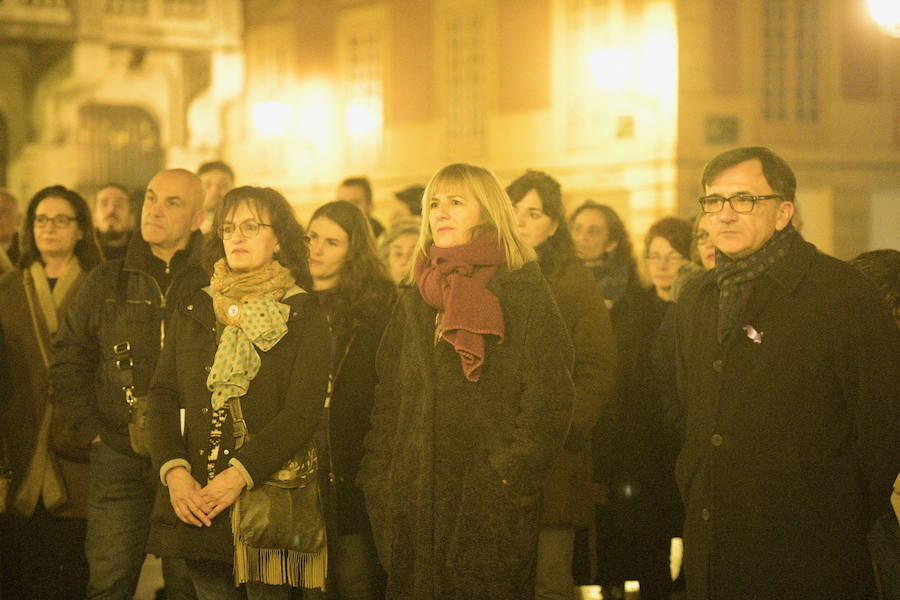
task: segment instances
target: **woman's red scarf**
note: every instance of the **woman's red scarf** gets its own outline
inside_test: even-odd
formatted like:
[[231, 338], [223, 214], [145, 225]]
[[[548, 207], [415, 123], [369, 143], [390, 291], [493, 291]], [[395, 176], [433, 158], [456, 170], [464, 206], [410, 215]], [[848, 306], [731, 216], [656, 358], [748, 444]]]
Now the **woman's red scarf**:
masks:
[[419, 256], [415, 268], [415, 279], [424, 300], [431, 306], [444, 312], [440, 327], [440, 335], [450, 343], [460, 357], [465, 377], [471, 381], [478, 381], [484, 360], [484, 335], [497, 335], [501, 344], [505, 331], [501, 307], [498, 298], [485, 286], [505, 261], [505, 253], [494, 231], [479, 237], [467, 244], [448, 248], [431, 247], [428, 258]]

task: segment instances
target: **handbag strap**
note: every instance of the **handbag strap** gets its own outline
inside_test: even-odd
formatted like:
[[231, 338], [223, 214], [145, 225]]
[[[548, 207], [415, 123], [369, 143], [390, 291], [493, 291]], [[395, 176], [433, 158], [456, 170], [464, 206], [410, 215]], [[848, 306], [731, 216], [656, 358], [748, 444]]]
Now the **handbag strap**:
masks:
[[334, 463], [334, 454], [332, 450], [332, 443], [330, 419], [330, 412], [331, 402], [333, 398], [335, 382], [341, 371], [348, 355], [351, 346], [356, 336], [356, 331], [354, 331], [345, 345], [340, 360], [334, 370], [329, 376], [328, 384], [324, 406], [325, 414], [325, 435], [328, 448], [329, 476], [328, 476], [329, 482], [333, 488], [336, 488], [336, 481]]
[[235, 450], [239, 450], [243, 445], [249, 435], [249, 431], [244, 418], [241, 405], [240, 398], [236, 396], [229, 399], [228, 406], [232, 417], [234, 433], [235, 446]]

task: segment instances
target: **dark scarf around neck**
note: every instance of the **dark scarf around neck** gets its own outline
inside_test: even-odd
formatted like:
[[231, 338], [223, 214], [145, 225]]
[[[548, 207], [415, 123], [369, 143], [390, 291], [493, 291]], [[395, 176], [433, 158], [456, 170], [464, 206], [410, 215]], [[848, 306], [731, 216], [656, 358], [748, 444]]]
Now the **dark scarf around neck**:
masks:
[[716, 278], [719, 292], [718, 328], [717, 333], [719, 342], [723, 343], [729, 334], [737, 327], [746, 309], [750, 295], [761, 275], [767, 272], [770, 267], [787, 255], [799, 235], [792, 225], [788, 224], [784, 229], [775, 232], [771, 238], [758, 250], [749, 256], [735, 259], [729, 257], [717, 249], [716, 254]]
[[431, 247], [428, 257], [419, 257], [415, 267], [415, 279], [423, 299], [431, 306], [443, 312], [439, 334], [452, 345], [460, 358], [464, 375], [470, 381], [478, 381], [485, 356], [484, 335], [496, 335], [502, 343], [505, 333], [503, 317], [499, 299], [487, 289], [486, 285], [505, 261], [505, 252], [494, 231], [482, 235], [467, 244], [448, 248]]

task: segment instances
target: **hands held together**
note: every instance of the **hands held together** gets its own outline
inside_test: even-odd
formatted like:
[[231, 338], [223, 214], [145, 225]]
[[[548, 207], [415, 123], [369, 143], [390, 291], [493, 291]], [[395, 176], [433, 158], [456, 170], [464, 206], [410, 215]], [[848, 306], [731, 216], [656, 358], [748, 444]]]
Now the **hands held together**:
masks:
[[178, 518], [184, 523], [196, 526], [211, 526], [213, 519], [236, 500], [246, 485], [244, 478], [234, 467], [229, 467], [220, 473], [203, 488], [185, 467], [175, 467], [168, 471], [165, 476], [170, 496], [170, 501]]

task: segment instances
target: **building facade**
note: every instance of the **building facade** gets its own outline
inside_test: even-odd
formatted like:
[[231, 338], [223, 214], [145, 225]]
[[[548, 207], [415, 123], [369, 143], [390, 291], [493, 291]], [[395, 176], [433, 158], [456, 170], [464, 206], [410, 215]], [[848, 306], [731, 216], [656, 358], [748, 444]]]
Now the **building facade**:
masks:
[[768, 145], [787, 158], [799, 175], [798, 204], [805, 234], [825, 251], [846, 259], [865, 249], [900, 246], [900, 43], [875, 27], [861, 0], [103, 0], [0, 0], [0, 179], [22, 199], [50, 182], [68, 184], [87, 194], [104, 181], [117, 180], [139, 189], [160, 166], [196, 167], [203, 159], [224, 158], [236, 168], [238, 183], [271, 185], [283, 190], [306, 218], [317, 205], [332, 198], [338, 181], [349, 175], [370, 175], [375, 188], [376, 215], [387, 218], [393, 191], [421, 182], [446, 163], [463, 160], [490, 167], [507, 183], [527, 168], [543, 169], [560, 179], [570, 208], [589, 198], [614, 206], [638, 240], [651, 222], [666, 214], [694, 215], [702, 165], [716, 153], [738, 145]]
[[0, 170], [6, 186], [23, 201], [43, 186], [60, 183], [90, 195], [101, 185], [112, 180], [139, 191], [158, 169], [171, 165], [195, 168], [198, 161], [218, 155], [222, 142], [224, 114], [243, 86], [242, 22], [243, 10], [240, 0], [3, 0], [0, 4], [0, 67], [5, 83], [0, 89]]
[[239, 168], [241, 179], [270, 182], [285, 189], [305, 213], [332, 196], [336, 183], [346, 175], [366, 174], [372, 177], [381, 211], [395, 190], [412, 183], [422, 183], [443, 164], [461, 159], [491, 167], [507, 182], [529, 167], [545, 170], [559, 178], [570, 207], [588, 198], [608, 203], [621, 212], [636, 238], [658, 217], [673, 213], [694, 215], [702, 165], [715, 154], [736, 145], [768, 144], [795, 165], [801, 185], [798, 200], [805, 233], [826, 251], [847, 258], [870, 247], [900, 246], [900, 42], [877, 30], [867, 15], [864, 0], [335, 0], [245, 0], [247, 83], [239, 110], [232, 112], [224, 152]]

